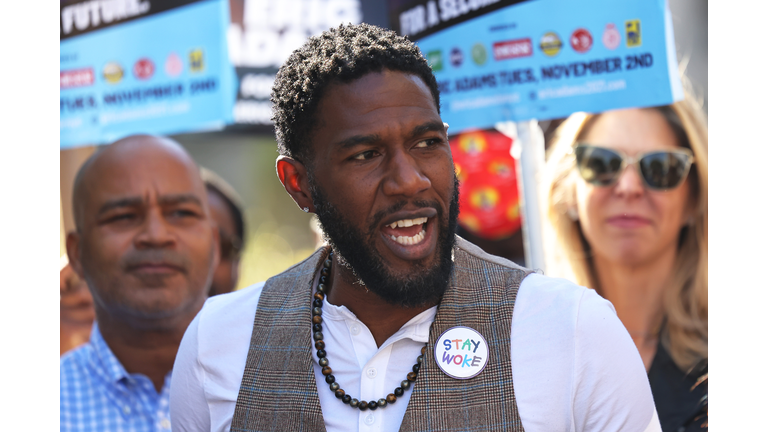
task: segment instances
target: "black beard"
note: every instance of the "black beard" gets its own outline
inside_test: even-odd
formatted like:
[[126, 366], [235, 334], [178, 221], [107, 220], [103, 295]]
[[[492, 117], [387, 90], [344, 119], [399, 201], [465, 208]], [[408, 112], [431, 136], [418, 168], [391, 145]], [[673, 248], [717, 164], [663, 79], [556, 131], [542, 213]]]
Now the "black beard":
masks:
[[411, 271], [406, 276], [398, 276], [389, 271], [374, 246], [376, 237], [380, 235], [379, 228], [384, 217], [405, 207], [409, 202], [401, 200], [387, 209], [376, 213], [366, 233], [359, 232], [354, 226], [327, 198], [310, 174], [309, 178], [310, 188], [313, 204], [326, 240], [334, 251], [339, 262], [344, 263], [364, 285], [388, 303], [407, 308], [438, 304], [448, 286], [453, 265], [452, 254], [459, 211], [459, 194], [458, 181], [454, 173], [454, 191], [447, 216], [438, 202], [420, 200], [410, 202], [419, 207], [434, 207], [437, 211], [438, 236], [437, 245], [437, 262], [430, 266], [425, 260], [413, 262]]

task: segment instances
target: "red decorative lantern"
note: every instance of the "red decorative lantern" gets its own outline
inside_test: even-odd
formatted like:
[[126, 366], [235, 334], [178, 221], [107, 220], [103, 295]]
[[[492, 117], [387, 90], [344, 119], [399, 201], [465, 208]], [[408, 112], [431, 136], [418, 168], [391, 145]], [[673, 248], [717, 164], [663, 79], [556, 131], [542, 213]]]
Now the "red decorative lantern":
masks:
[[520, 229], [521, 225], [519, 202], [519, 194], [514, 160], [510, 154], [512, 139], [494, 130], [473, 130], [451, 137], [449, 141], [460, 186], [460, 206], [459, 225], [476, 235], [489, 240], [499, 240], [510, 236]]

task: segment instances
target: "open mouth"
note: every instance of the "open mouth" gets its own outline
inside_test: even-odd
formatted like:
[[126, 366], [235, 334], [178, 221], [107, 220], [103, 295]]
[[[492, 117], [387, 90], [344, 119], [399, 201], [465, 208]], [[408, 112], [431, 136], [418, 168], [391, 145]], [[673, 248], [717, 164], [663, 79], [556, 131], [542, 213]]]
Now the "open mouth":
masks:
[[385, 226], [383, 230], [387, 236], [397, 243], [404, 246], [420, 244], [426, 236], [426, 226], [428, 219], [427, 217], [418, 217], [420, 218], [408, 219], [402, 219]]
[[390, 215], [379, 228], [381, 236], [387, 249], [400, 259], [408, 261], [426, 259], [432, 255], [436, 246], [436, 234], [437, 212], [435, 208], [426, 207], [415, 210], [400, 211]]

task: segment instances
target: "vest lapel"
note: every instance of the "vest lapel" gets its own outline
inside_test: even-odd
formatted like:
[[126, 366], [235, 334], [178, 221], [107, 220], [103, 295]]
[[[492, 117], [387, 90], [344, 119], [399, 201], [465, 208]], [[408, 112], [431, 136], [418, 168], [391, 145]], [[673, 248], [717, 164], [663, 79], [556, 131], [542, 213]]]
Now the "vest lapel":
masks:
[[[424, 359], [399, 431], [462, 431], [471, 430], [523, 432], [515, 400], [512, 379], [510, 344], [511, 319], [517, 290], [521, 281], [531, 271], [518, 268], [512, 268], [482, 259], [464, 250], [465, 241], [459, 239], [454, 256], [454, 267], [449, 286], [440, 304], [432, 327]], [[485, 369], [478, 376], [465, 380], [454, 379], [444, 374], [437, 365], [434, 355], [435, 342], [443, 332], [454, 326], [466, 326], [474, 329], [484, 336], [489, 345], [489, 358]]]

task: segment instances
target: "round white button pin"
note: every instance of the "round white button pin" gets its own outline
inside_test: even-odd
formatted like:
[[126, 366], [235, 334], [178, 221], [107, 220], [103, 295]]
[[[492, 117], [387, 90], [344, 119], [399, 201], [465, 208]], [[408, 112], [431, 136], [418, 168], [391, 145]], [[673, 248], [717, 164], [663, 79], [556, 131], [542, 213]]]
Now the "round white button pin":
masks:
[[487, 364], [489, 355], [488, 345], [484, 337], [477, 331], [469, 327], [457, 326], [449, 329], [442, 333], [435, 343], [435, 361], [443, 372], [450, 377], [458, 379], [468, 379], [479, 375]]

